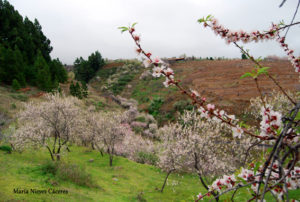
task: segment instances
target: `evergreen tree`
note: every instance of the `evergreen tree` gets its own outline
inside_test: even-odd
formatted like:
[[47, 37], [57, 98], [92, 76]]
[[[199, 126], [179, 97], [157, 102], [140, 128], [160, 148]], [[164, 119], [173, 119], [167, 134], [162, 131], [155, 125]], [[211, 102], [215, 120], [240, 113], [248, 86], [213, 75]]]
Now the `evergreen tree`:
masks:
[[14, 79], [12, 82], [12, 88], [15, 90], [19, 90], [21, 87], [18, 81], [19, 80]]
[[88, 94], [88, 87], [86, 83], [85, 82], [81, 82], [81, 91], [82, 97], [87, 98]]
[[241, 57], [244, 61], [245, 58], [246, 60], [247, 58], [246, 54], [242, 53]]
[[72, 96], [76, 96], [76, 94], [75, 90], [76, 92], [74, 82], [72, 81], [69, 88], [70, 92], [70, 93]]
[[80, 99], [82, 99], [83, 98], [81, 90], [81, 88], [78, 82], [76, 82], [75, 89], [75, 96], [79, 98]]
[[[67, 79], [67, 73], [59, 60], [52, 60], [50, 56], [52, 49], [49, 39], [42, 33], [42, 28], [37, 19], [32, 22], [25, 16], [25, 20], [14, 8], [7, 0], [0, 0], [0, 80], [5, 83], [11, 85], [14, 79], [18, 80], [19, 84], [22, 86], [26, 86], [26, 82], [32, 85], [37, 85], [44, 90], [51, 90], [51, 88], [57, 88], [59, 82], [65, 82]], [[41, 62], [41, 55], [44, 61]], [[38, 63], [44, 63], [42, 65], [38, 65]]]
[[41, 54], [39, 51], [36, 60], [34, 64], [35, 69], [37, 70], [37, 74], [36, 78], [37, 86], [42, 90], [46, 91], [50, 91], [51, 90], [53, 86], [51, 80], [51, 76], [50, 72], [49, 67], [45, 60]]
[[97, 50], [95, 53], [93, 53], [89, 56], [87, 61], [85, 60], [81, 57], [76, 59], [74, 63], [74, 67], [75, 77], [76, 79], [88, 83], [88, 81], [94, 77], [99, 69], [103, 67], [105, 63], [101, 55]]

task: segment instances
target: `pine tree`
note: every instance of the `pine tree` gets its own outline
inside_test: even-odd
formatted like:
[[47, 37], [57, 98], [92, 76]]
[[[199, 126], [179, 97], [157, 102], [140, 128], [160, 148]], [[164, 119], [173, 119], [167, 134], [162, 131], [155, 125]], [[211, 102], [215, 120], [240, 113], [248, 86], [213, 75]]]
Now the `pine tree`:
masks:
[[69, 88], [70, 92], [70, 93], [72, 96], [76, 96], [76, 94], [75, 90], [76, 92], [74, 82], [72, 81]]
[[12, 88], [15, 90], [19, 90], [21, 87], [18, 81], [19, 80], [14, 79], [12, 82]]
[[88, 87], [86, 83], [85, 82], [81, 82], [81, 87], [82, 85], [81, 90], [82, 96], [85, 98], [87, 98], [88, 94]]
[[76, 82], [75, 89], [75, 93], [76, 91], [75, 96], [78, 97], [80, 99], [82, 99], [83, 98], [81, 90], [81, 88], [78, 82]]
[[51, 77], [49, 67], [45, 60], [39, 51], [34, 65], [37, 70], [37, 77], [36, 79], [37, 85], [40, 89], [45, 91], [49, 91], [52, 89], [53, 85], [51, 81]]

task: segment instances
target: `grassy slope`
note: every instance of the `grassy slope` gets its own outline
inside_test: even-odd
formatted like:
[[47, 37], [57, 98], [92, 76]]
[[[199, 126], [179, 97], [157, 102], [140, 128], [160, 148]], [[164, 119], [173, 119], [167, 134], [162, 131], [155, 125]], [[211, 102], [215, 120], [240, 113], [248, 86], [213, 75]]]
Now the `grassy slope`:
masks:
[[[22, 200], [25, 201], [112, 201], [143, 201], [138, 199], [138, 194], [143, 193], [141, 198], [147, 201], [193, 201], [193, 197], [199, 192], [205, 192], [196, 175], [183, 174], [185, 175], [171, 174], [167, 185], [163, 193], [161, 193], [155, 189], [160, 188], [166, 175], [154, 166], [139, 164], [121, 157], [116, 157], [112, 168], [108, 166], [108, 156], [101, 157], [98, 152], [87, 150], [86, 148], [73, 146], [70, 153], [65, 153], [63, 160], [70, 163], [85, 167], [87, 171], [92, 177], [100, 188], [90, 188], [76, 185], [70, 182], [61, 180], [42, 173], [40, 167], [49, 160], [49, 156], [46, 150], [42, 149], [40, 152], [28, 151], [21, 154], [17, 153], [10, 154], [0, 151], [0, 201]], [[68, 194], [13, 194], [13, 188], [28, 189], [47, 189], [51, 188], [68, 190]], [[250, 198], [245, 189], [236, 194], [236, 201], [245, 201], [245, 198]], [[299, 198], [300, 190], [296, 190], [291, 193], [292, 198]], [[227, 201], [230, 196], [223, 196], [221, 201]], [[57, 185], [53, 186], [53, 182], [57, 182]], [[94, 162], [89, 162], [90, 159], [94, 159]], [[171, 185], [174, 183], [179, 183], [176, 185]], [[269, 202], [270, 195], [267, 199]]]
[[[10, 200], [41, 201], [128, 201], [138, 201], [137, 197], [139, 193], [144, 192], [143, 197], [148, 201], [188, 201], [192, 200], [193, 196], [200, 191], [204, 191], [196, 176], [186, 174], [182, 176], [176, 174], [170, 175], [169, 183], [166, 187], [164, 193], [159, 193], [155, 188], [160, 188], [164, 180], [165, 174], [155, 167], [136, 163], [121, 157], [116, 157], [112, 168], [108, 166], [108, 156], [101, 157], [96, 151], [89, 151], [85, 148], [79, 147], [71, 147], [71, 152], [64, 155], [62, 160], [85, 167], [88, 172], [99, 186], [99, 188], [90, 188], [72, 184], [74, 183], [58, 180], [58, 186], [52, 186], [50, 182], [57, 179], [52, 178], [47, 175], [42, 174], [40, 166], [48, 160], [49, 156], [45, 149], [39, 152], [27, 151], [21, 154], [17, 153], [10, 154], [0, 151], [0, 199], [5, 201]], [[67, 189], [70, 193], [67, 195], [61, 194], [57, 195], [45, 194], [13, 194], [13, 188], [18, 188], [29, 189], [33, 188], [38, 189], [46, 189], [50, 188], [61, 189]], [[170, 185], [174, 182], [180, 183], [175, 186]], [[94, 162], [89, 162], [90, 159], [94, 159]]]

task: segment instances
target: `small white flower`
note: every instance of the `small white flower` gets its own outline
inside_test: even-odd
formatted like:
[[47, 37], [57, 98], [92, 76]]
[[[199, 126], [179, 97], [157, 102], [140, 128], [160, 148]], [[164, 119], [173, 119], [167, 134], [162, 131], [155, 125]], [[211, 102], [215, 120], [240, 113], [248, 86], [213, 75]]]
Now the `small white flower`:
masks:
[[233, 133], [233, 137], [236, 137], [241, 138], [241, 137], [243, 133], [243, 131], [241, 127], [237, 126], [238, 127], [233, 127], [232, 129]]
[[161, 70], [162, 72], [162, 68], [160, 67], [154, 67], [152, 71], [153, 71], [152, 75], [154, 76], [152, 77], [160, 77], [162, 75]]
[[198, 92], [194, 90], [191, 90], [192, 96], [199, 97], [200, 96]]
[[145, 67], [146, 68], [147, 68], [151, 65], [151, 61], [147, 59], [146, 58], [143, 62], [143, 63]]
[[169, 87], [170, 83], [171, 80], [166, 77], [166, 81], [164, 82], [163, 83], [165, 87]]
[[203, 196], [200, 192], [197, 196], [197, 198], [203, 200]]

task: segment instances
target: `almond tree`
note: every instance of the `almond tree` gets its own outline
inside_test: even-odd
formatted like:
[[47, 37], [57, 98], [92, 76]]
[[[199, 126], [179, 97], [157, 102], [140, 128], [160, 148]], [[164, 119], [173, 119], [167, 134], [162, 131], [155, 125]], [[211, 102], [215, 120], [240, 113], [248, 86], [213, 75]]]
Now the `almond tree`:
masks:
[[[204, 118], [199, 113], [195, 112], [186, 111], [183, 115], [179, 117], [179, 122], [164, 127], [159, 130], [159, 133], [163, 141], [162, 147], [163, 151], [160, 157], [160, 167], [168, 173], [172, 172], [176, 170], [193, 172], [197, 173], [202, 184], [208, 190], [208, 186], [203, 176], [209, 177], [207, 176], [213, 177], [221, 174], [225, 172], [233, 172], [236, 168], [244, 163], [247, 149], [251, 144], [251, 139], [243, 137], [237, 141], [231, 138], [229, 138], [231, 134], [230, 129], [226, 128], [226, 125], [220, 124], [216, 124], [213, 122], [204, 121]], [[248, 161], [252, 159], [249, 157]]]
[[46, 101], [39, 103], [31, 102], [25, 105], [25, 110], [18, 114], [18, 128], [16, 132], [13, 136], [12, 141], [15, 147], [21, 149], [27, 146], [42, 147], [46, 147], [53, 161], [60, 161], [61, 152], [64, 147], [67, 148], [67, 143], [75, 139], [76, 135], [82, 132], [83, 128], [80, 105], [80, 101], [76, 98], [72, 97], [65, 97], [58, 94], [50, 95], [52, 94], [46, 94]]
[[109, 158], [109, 165], [112, 166], [113, 158], [116, 153], [115, 149], [116, 145], [121, 143], [126, 133], [128, 133], [128, 129], [122, 124], [123, 116], [121, 113], [112, 112], [110, 113], [94, 113], [90, 115], [87, 119], [88, 126], [86, 135], [82, 137], [91, 142], [94, 147], [102, 154], [103, 151], [107, 151]]

